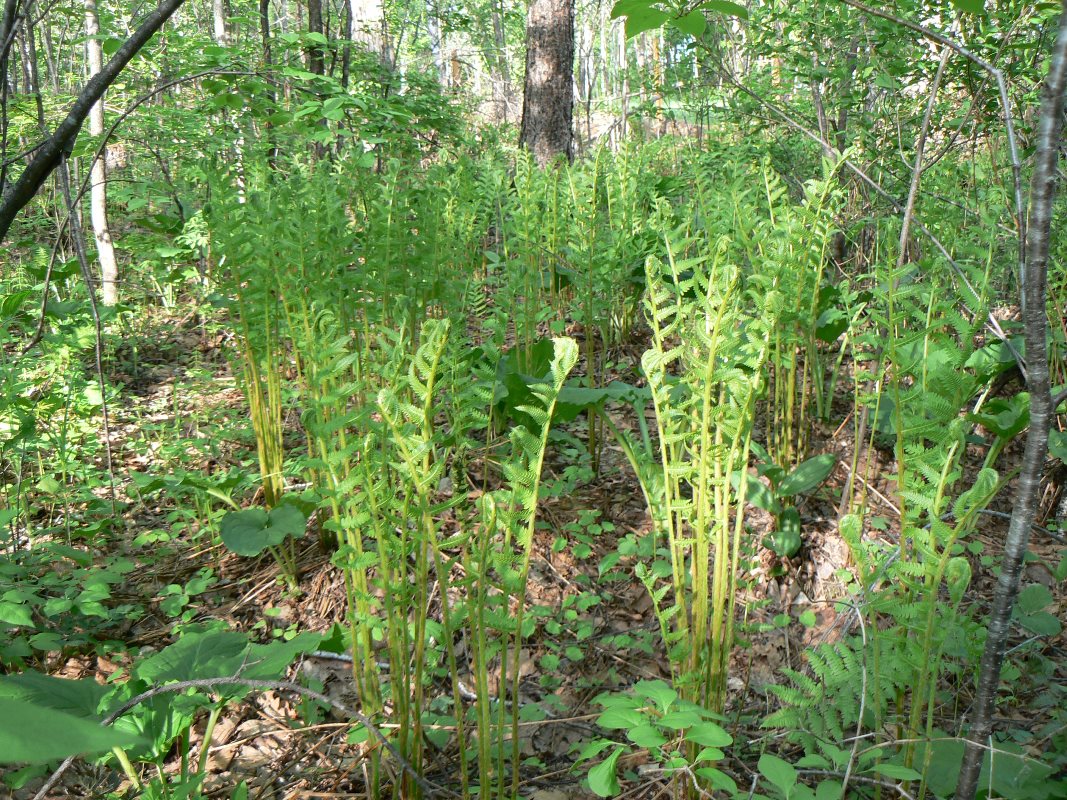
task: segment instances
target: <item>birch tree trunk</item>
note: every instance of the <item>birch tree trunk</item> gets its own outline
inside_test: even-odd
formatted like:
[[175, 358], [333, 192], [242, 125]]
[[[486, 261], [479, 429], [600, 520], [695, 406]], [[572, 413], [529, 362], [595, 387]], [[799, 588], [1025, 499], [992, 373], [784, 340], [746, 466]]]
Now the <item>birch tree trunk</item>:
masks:
[[229, 43], [229, 35], [227, 27], [227, 18], [225, 0], [212, 0], [213, 32], [213, 36], [217, 44], [221, 46], [227, 46]]
[[491, 13], [495, 57], [492, 62], [494, 74], [491, 79], [498, 118], [504, 122], [508, 122], [509, 103], [511, 92], [511, 81], [502, 3], [494, 3]]
[[1065, 95], [1067, 91], [1067, 0], [1063, 0], [1056, 41], [1053, 47], [1043, 93], [1031, 185], [1030, 217], [1027, 232], [1025, 278], [1020, 289], [1025, 330], [1026, 385], [1030, 393], [1030, 425], [1013, 504], [1013, 510], [994, 598], [980, 670], [972, 719], [955, 800], [972, 800], [976, 796], [982, 763], [989, 746], [997, 692], [1031, 528], [1036, 519], [1050, 426], [1055, 409], [1067, 396], [1052, 396], [1047, 350], [1047, 278], [1053, 205], [1062, 132]]
[[[101, 272], [102, 303], [108, 307], [118, 303], [118, 268], [113, 244], [108, 224], [106, 186], [107, 176], [106, 157], [103, 153], [100, 158], [95, 159], [91, 168], [91, 187], [90, 202], [91, 220]], [[95, 0], [85, 0], [86, 48], [90, 80], [101, 72], [103, 64], [102, 44], [99, 37], [99, 22]], [[101, 136], [104, 131], [104, 100], [102, 96], [91, 108], [89, 115], [89, 130], [92, 137]]]

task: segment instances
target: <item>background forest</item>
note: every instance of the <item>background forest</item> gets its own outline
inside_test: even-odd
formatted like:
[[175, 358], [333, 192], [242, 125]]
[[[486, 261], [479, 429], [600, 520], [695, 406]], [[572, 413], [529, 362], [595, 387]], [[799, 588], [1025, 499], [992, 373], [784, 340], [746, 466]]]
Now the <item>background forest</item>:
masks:
[[0, 796], [14, 798], [648, 798], [767, 800], [1067, 799], [1067, 244], [1056, 186], [1067, 83], [1067, 17], [1058, 3], [990, 0], [780, 2], [717, 0], [158, 0], [0, 0]]

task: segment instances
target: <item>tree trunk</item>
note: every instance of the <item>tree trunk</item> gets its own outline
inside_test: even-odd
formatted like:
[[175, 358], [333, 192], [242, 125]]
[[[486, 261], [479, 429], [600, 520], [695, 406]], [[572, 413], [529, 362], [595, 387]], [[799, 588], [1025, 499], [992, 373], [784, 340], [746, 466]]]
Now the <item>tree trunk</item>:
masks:
[[[308, 0], [308, 30], [310, 34], [324, 35], [321, 0]], [[324, 75], [324, 52], [320, 43], [312, 43], [308, 50], [308, 71], [317, 75]]]
[[267, 71], [270, 72], [273, 65], [270, 30], [270, 0], [259, 0], [259, 22], [263, 63]]
[[343, 11], [344, 38], [345, 42], [342, 49], [342, 60], [341, 83], [343, 89], [348, 90], [350, 80], [352, 51], [353, 23], [352, 8], [350, 3], [345, 1]]
[[213, 30], [213, 36], [217, 44], [221, 46], [226, 46], [230, 44], [227, 26], [227, 17], [225, 4], [225, 0], [212, 0]]
[[492, 63], [492, 68], [495, 73], [491, 78], [498, 119], [506, 123], [508, 119], [509, 104], [511, 92], [511, 79], [507, 49], [506, 33], [504, 22], [504, 12], [502, 3], [494, 3], [491, 13], [495, 57]]
[[382, 64], [388, 67], [392, 65], [392, 57], [382, 0], [349, 0], [353, 22], [353, 40], [363, 45], [368, 51], [377, 53]]
[[[90, 198], [91, 220], [101, 272], [102, 303], [108, 307], [118, 303], [118, 268], [108, 224], [106, 186], [107, 178], [106, 151], [92, 162], [91, 173], [91, 193]], [[99, 22], [95, 0], [85, 0], [86, 48], [90, 79], [101, 73], [103, 66], [102, 44], [99, 35]], [[104, 103], [102, 94], [90, 109], [89, 118], [90, 134], [95, 137], [104, 135]]]
[[1050, 425], [1054, 408], [1047, 355], [1047, 273], [1052, 210], [1063, 121], [1064, 95], [1067, 90], [1067, 0], [1063, 0], [1057, 38], [1053, 47], [1043, 95], [1031, 189], [1030, 215], [1027, 238], [1025, 280], [1020, 288], [1025, 330], [1026, 383], [1030, 394], [1030, 424], [999, 578], [997, 583], [980, 670], [973, 715], [955, 799], [974, 800], [984, 754], [988, 751], [995, 701], [1030, 531], [1037, 513]]
[[574, 0], [532, 0], [528, 13], [526, 70], [524, 86], [523, 113], [520, 132], [520, 144], [529, 149], [539, 165], [544, 166], [561, 155], [570, 158], [572, 153], [574, 26]]
[[447, 89], [449, 85], [449, 71], [450, 67], [449, 60], [446, 50], [446, 38], [440, 12], [440, 4], [432, 0], [427, 6], [426, 17], [427, 31], [430, 42], [431, 53], [436, 67], [438, 82], [442, 89]]

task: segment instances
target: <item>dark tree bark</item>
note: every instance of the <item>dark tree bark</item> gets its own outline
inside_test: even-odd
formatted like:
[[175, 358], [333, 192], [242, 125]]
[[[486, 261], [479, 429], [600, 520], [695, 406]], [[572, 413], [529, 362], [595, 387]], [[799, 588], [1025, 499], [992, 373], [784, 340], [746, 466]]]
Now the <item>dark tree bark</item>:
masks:
[[[321, 0], [308, 0], [308, 29], [311, 34], [324, 35]], [[313, 43], [308, 50], [308, 71], [318, 75], [324, 75], [324, 51], [321, 44]]]
[[351, 44], [354, 32], [354, 21], [352, 11], [351, 3], [343, 2], [343, 17], [344, 33], [345, 43], [342, 52], [342, 61], [341, 84], [346, 91], [349, 85], [350, 77], [352, 48]]
[[1030, 531], [1036, 517], [1054, 402], [1051, 390], [1046, 344], [1048, 327], [1046, 290], [1052, 210], [1057, 174], [1058, 153], [1063, 125], [1064, 95], [1067, 90], [1067, 0], [1063, 0], [1057, 38], [1053, 47], [1043, 95], [1031, 189], [1031, 203], [1026, 246], [1025, 279], [1021, 287], [1026, 349], [1026, 381], [1030, 396], [1030, 424], [999, 577], [994, 596], [986, 642], [979, 673], [977, 693], [955, 800], [974, 800], [984, 755], [987, 751], [998, 685]]
[[69, 153], [80, 130], [93, 105], [99, 100], [129, 62], [185, 0], [162, 0], [156, 9], [148, 15], [117, 51], [101, 71], [87, 82], [65, 117], [50, 136], [36, 148], [33, 158], [16, 181], [4, 190], [0, 203], [0, 241], [5, 237], [16, 215], [30, 202], [47, 178], [58, 165], [64, 153]]
[[570, 159], [572, 154], [574, 28], [574, 0], [532, 0], [529, 8], [527, 28], [527, 51], [523, 111], [520, 134], [520, 144], [530, 150], [538, 164], [544, 166], [561, 155]]
[[269, 73], [273, 63], [272, 59], [272, 55], [270, 31], [270, 0], [259, 0], [259, 16], [261, 44], [264, 65]]

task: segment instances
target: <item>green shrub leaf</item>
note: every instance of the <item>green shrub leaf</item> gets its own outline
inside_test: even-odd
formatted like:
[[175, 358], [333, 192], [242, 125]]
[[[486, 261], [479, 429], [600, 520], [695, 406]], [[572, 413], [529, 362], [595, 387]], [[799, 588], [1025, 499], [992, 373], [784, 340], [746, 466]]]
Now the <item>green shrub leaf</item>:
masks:
[[758, 771], [784, 794], [788, 796], [797, 781], [797, 774], [795, 769], [792, 765], [778, 757], [765, 753], [758, 761]]
[[825, 453], [807, 460], [799, 465], [783, 479], [778, 488], [778, 494], [783, 497], [788, 497], [806, 493], [814, 489], [825, 480], [836, 466], [837, 458], [833, 454]]
[[600, 797], [609, 797], [619, 793], [620, 789], [616, 774], [616, 764], [624, 748], [620, 746], [601, 763], [590, 769], [588, 777], [591, 790]]
[[731, 735], [720, 726], [712, 722], [703, 722], [690, 728], [686, 735], [687, 740], [706, 747], [713, 747], [718, 748], [728, 746], [733, 740]]

